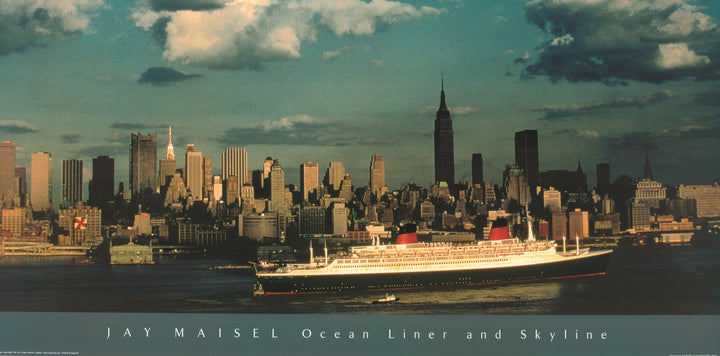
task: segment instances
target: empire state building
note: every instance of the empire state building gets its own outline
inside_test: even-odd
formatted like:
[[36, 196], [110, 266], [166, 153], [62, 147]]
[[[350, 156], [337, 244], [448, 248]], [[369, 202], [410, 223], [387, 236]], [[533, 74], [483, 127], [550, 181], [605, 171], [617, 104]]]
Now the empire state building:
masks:
[[452, 123], [449, 110], [446, 106], [444, 88], [444, 81], [441, 84], [441, 99], [439, 108], [436, 115], [434, 137], [435, 171], [435, 182], [445, 182], [451, 187], [454, 183], [454, 149]]

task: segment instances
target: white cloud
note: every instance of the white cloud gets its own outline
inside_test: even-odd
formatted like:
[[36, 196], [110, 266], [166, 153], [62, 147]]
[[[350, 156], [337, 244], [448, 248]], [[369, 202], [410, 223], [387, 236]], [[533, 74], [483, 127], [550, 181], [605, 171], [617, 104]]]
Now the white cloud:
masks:
[[[232, 1], [215, 9], [170, 11], [150, 5], [147, 1], [140, 1], [131, 18], [138, 27], [150, 31], [163, 19], [167, 19], [164, 29], [166, 37], [163, 55], [167, 61], [213, 68], [237, 69], [249, 67], [258, 69], [264, 62], [299, 58], [302, 42], [315, 41], [317, 32], [323, 26], [337, 36], [348, 34], [357, 35], [371, 35], [379, 28], [429, 15], [438, 15], [443, 11], [429, 7], [416, 7], [395, 1], [377, 0], [366, 2], [359, 0], [293, 0], [289, 1], [275, 0]], [[323, 57], [326, 61], [340, 54], [329, 50]]]
[[344, 47], [334, 50], [332, 50], [324, 52], [322, 58], [323, 61], [327, 61], [343, 55], [349, 51], [349, 47]]
[[709, 57], [702, 55], [698, 55], [693, 51], [689, 49], [687, 43], [675, 43], [671, 44], [660, 44], [657, 63], [660, 68], [666, 69], [683, 68], [692, 67], [709, 64], [710, 60]]
[[102, 0], [65, 0], [61, 1], [45, 0], [2, 0], [0, 4], [0, 55], [5, 55], [14, 52], [22, 52], [32, 47], [43, 46], [43, 39], [54, 38], [72, 38], [76, 35], [90, 31], [90, 19], [91, 15], [102, 8], [103, 4]]
[[283, 118], [277, 121], [267, 121], [262, 124], [262, 128], [266, 131], [277, 130], [293, 130], [297, 125], [306, 124], [315, 124], [320, 123], [320, 121], [307, 114], [300, 114], [296, 115]]
[[600, 136], [598, 132], [590, 130], [583, 130], [577, 132], [577, 136], [584, 139], [596, 139], [600, 138]]

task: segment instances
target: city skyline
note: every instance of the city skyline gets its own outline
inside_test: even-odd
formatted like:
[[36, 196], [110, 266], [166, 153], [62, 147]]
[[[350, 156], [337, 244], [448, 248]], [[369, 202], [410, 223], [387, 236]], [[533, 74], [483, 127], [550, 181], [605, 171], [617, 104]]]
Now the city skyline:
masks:
[[[172, 124], [175, 148], [193, 144], [205, 156], [214, 157], [214, 174], [221, 174], [220, 157], [226, 147], [245, 147], [250, 170], [260, 169], [266, 156], [280, 159], [286, 172], [286, 183], [299, 185], [299, 166], [305, 162], [317, 162], [322, 173], [329, 162], [342, 161], [356, 187], [368, 184], [367, 162], [376, 152], [384, 158], [387, 186], [394, 190], [409, 182], [428, 187], [433, 182], [432, 130], [442, 88], [453, 120], [456, 181], [471, 181], [471, 158], [475, 152], [483, 155], [485, 179], [499, 185], [504, 167], [514, 162], [513, 134], [525, 130], [538, 130], [539, 170], [574, 169], [580, 161], [593, 187], [596, 163], [610, 162], [610, 181], [622, 174], [640, 178], [646, 153], [652, 162], [655, 179], [666, 184], [709, 184], [720, 175], [720, 152], [709, 148], [718, 142], [720, 43], [717, 26], [720, 9], [708, 1], [617, 2], [549, 1], [476, 3], [471, 1], [371, 2], [272, 1], [250, 5], [219, 0], [166, 7], [160, 1], [69, 1], [43, 8], [50, 21], [23, 13], [39, 9], [29, 0], [0, 10], [4, 19], [33, 18], [13, 41], [0, 39], [0, 140], [17, 144], [16, 166], [29, 168], [31, 153], [50, 152], [58, 162], [77, 158], [87, 162], [104, 154], [116, 160], [115, 185], [128, 182], [128, 147], [131, 133], [157, 134], [159, 157], [164, 157], [165, 132]], [[254, 37], [238, 30], [249, 26], [258, 29]], [[238, 20], [237, 28], [222, 25], [225, 18]], [[86, 162], [84, 183], [89, 182], [91, 167]], [[642, 37], [649, 31], [659, 33], [655, 39]], [[570, 13], [582, 20], [572, 27]]]

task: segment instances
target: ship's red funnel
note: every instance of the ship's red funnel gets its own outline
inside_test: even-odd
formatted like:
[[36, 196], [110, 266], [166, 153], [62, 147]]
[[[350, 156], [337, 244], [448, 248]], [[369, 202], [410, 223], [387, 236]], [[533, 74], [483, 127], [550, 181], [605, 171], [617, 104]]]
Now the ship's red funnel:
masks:
[[396, 244], [409, 244], [418, 242], [416, 231], [416, 225], [412, 224], [406, 224], [401, 226], [396, 240]]
[[491, 230], [489, 237], [489, 240], [502, 240], [510, 238], [507, 220], [504, 218], [499, 218], [493, 222]]

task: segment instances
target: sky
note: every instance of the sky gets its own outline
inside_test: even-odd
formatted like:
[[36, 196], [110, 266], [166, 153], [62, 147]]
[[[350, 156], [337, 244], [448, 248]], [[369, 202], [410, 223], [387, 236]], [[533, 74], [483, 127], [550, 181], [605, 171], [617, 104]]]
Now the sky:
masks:
[[17, 143], [17, 166], [30, 167], [30, 154], [40, 151], [52, 152], [57, 187], [61, 159], [83, 159], [88, 182], [94, 157], [107, 154], [115, 159], [116, 182], [128, 182], [128, 150], [131, 133], [158, 133], [158, 158], [163, 157], [170, 124], [180, 168], [186, 144], [192, 143], [203, 155], [212, 157], [215, 174], [220, 174], [220, 155], [225, 147], [246, 147], [250, 169], [261, 169], [265, 157], [277, 158], [284, 167], [288, 184], [299, 184], [299, 165], [318, 161], [321, 177], [331, 161], [343, 161], [356, 187], [368, 184], [370, 159], [375, 152], [384, 156], [388, 188], [397, 189], [410, 182], [427, 188], [434, 180], [433, 133], [442, 80], [453, 121], [457, 181], [471, 180], [471, 154], [482, 153], [486, 181], [501, 185], [502, 170], [514, 161], [514, 132], [530, 129], [538, 130], [540, 170], [575, 170], [579, 162], [594, 187], [596, 163], [609, 162], [612, 181], [622, 174], [641, 177], [646, 153], [650, 159], [656, 180], [666, 184], [711, 184], [720, 174], [720, 4], [714, 0], [514, 0], [492, 1], [448, 0], [403, 1], [319, 0], [0, 0], [0, 139]]

